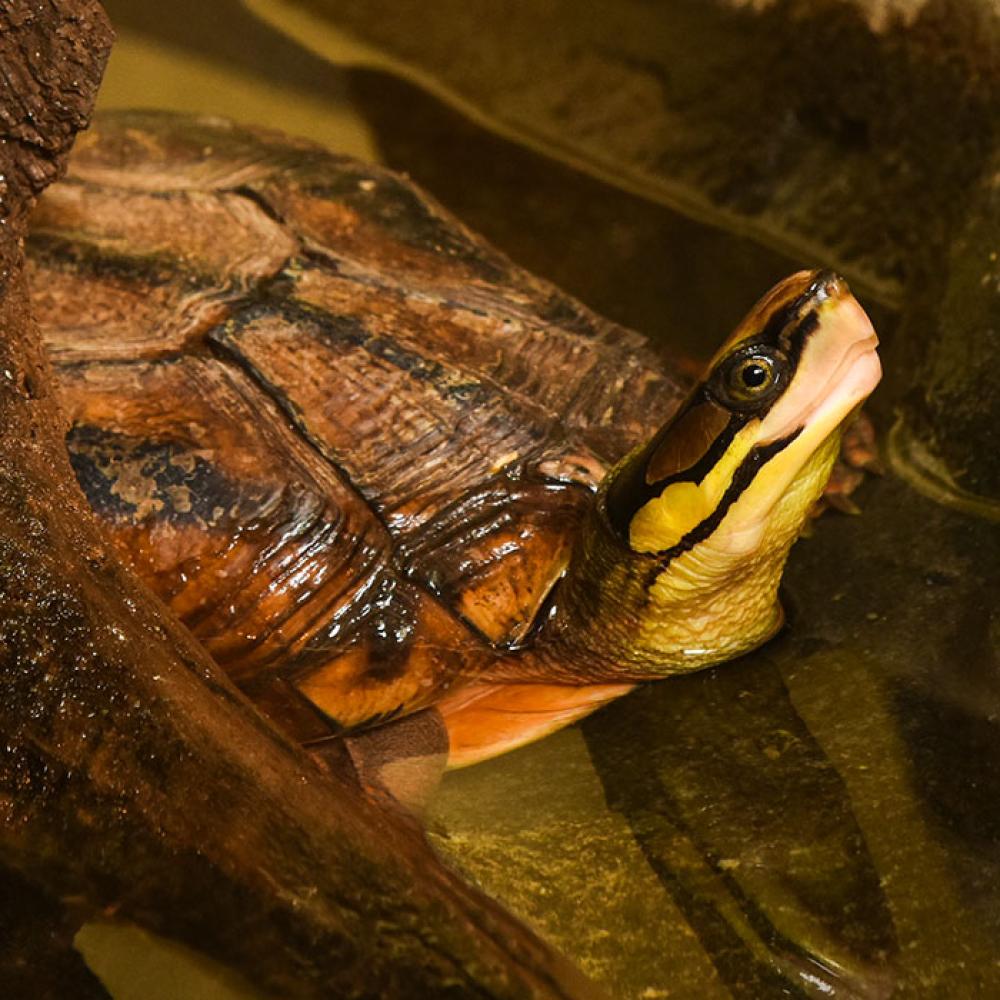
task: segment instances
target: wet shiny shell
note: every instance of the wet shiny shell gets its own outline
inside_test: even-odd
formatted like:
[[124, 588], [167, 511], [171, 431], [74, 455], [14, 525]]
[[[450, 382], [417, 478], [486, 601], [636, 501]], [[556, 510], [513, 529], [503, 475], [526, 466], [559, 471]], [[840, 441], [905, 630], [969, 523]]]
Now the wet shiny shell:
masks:
[[511, 263], [401, 176], [285, 137], [206, 119], [128, 113], [106, 118], [79, 142], [67, 179], [47, 193], [35, 216], [30, 246], [35, 303], [72, 423], [67, 440], [78, 478], [122, 553], [241, 684], [300, 739], [313, 739], [430, 704], [457, 681], [487, 675], [498, 650], [520, 641], [560, 569], [594, 485], [610, 465], [659, 424], [679, 400], [678, 386], [637, 335], [610, 323]]

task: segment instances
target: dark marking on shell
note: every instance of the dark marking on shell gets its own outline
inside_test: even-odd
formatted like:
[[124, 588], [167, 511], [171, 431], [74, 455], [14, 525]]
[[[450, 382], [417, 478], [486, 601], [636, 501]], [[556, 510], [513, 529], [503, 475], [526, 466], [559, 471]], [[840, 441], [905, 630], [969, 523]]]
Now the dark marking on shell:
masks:
[[152, 515], [158, 520], [197, 524], [213, 529], [221, 516], [232, 509], [246, 492], [246, 484], [234, 484], [215, 465], [176, 442], [149, 440], [137, 441], [101, 427], [76, 424], [71, 429], [66, 439], [71, 463], [89, 503], [100, 516], [135, 524]]
[[296, 676], [309, 671], [317, 664], [328, 662], [334, 656], [362, 646], [367, 660], [364, 678], [379, 683], [387, 683], [397, 679], [405, 672], [410, 650], [418, 624], [418, 616], [408, 587], [400, 586], [400, 582], [393, 573], [383, 572], [377, 575], [375, 585], [364, 588], [347, 608], [339, 609], [326, 625], [318, 629], [302, 650], [287, 661], [284, 669]]
[[[178, 281], [178, 262], [167, 254], [149, 255], [121, 252], [83, 240], [48, 232], [33, 232], [28, 236], [28, 249], [36, 261], [43, 261], [52, 266], [63, 268], [92, 277], [109, 277], [130, 282], [146, 284], [157, 287]], [[216, 282], [213, 276], [187, 270], [182, 279], [187, 284], [202, 287], [215, 287]]]

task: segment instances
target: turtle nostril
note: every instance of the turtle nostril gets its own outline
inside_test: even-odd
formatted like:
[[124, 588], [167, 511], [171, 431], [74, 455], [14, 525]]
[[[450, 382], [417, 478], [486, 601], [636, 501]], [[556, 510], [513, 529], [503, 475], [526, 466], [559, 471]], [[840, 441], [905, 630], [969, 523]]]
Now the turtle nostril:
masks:
[[847, 283], [841, 276], [831, 269], [824, 269], [817, 271], [809, 287], [809, 292], [821, 301], [830, 298], [838, 299], [846, 297], [849, 293], [849, 289]]

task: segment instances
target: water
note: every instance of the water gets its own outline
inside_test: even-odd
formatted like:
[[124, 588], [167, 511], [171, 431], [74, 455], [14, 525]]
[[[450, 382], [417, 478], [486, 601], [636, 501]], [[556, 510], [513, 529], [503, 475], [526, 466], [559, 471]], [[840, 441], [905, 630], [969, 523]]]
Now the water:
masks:
[[[982, 997], [1000, 994], [1000, 790], [998, 780], [1000, 542], [995, 525], [935, 505], [890, 476], [868, 480], [859, 493], [862, 517], [829, 516], [796, 548], [785, 581], [791, 626], [764, 650], [715, 671], [647, 686], [580, 725], [499, 760], [448, 776], [433, 806], [428, 823], [436, 842], [466, 873], [538, 927], [617, 997], [757, 998], [831, 996]], [[593, 307], [696, 359], [709, 353], [757, 294], [802, 262], [672, 212], [493, 133], [384, 69], [335, 67], [252, 19], [235, 1], [163, 5], [122, 1], [108, 5], [122, 32], [102, 99], [105, 106], [151, 105], [213, 112], [293, 131], [407, 172], [522, 264], [553, 279]], [[249, 988], [164, 943], [124, 930], [90, 927], [78, 944], [117, 998], [249, 996]], [[870, 406], [879, 430], [888, 429], [893, 399], [883, 393]], [[893, 314], [868, 300], [882, 334], [892, 338]], [[364, 64], [371, 55], [359, 49], [344, 60]]]

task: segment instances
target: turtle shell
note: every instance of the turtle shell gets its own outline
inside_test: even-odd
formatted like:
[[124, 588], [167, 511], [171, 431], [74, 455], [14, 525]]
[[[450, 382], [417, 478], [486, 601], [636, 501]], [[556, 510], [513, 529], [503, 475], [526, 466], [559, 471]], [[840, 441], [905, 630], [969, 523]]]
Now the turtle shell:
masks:
[[220, 121], [152, 113], [107, 115], [80, 140], [65, 180], [51, 189], [38, 206], [29, 246], [35, 307], [59, 378], [70, 425], [67, 442], [78, 479], [124, 557], [267, 712], [307, 742], [427, 706], [460, 683], [487, 678], [498, 657], [524, 641], [540, 605], [560, 572], [594, 488], [609, 466], [661, 424], [681, 399], [681, 387], [639, 336], [597, 316], [568, 296], [514, 265], [401, 175], [284, 136]]

